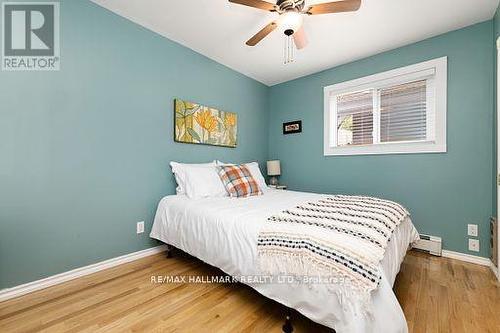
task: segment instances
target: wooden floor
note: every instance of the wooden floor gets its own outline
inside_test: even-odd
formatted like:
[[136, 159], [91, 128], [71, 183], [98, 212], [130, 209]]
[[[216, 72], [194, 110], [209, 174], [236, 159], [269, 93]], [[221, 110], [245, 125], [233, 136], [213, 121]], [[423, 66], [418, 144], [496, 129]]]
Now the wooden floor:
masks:
[[[221, 272], [186, 255], [167, 259], [161, 254], [139, 260], [15, 299], [0, 303], [0, 332], [146, 332], [281, 332], [285, 311], [284, 307], [262, 296], [248, 287], [238, 284], [191, 284], [173, 283], [151, 284], [151, 276], [174, 275], [187, 275], [210, 276]], [[394, 289], [405, 313], [410, 332], [500, 332], [500, 287], [494, 276], [488, 268], [458, 261], [410, 252], [405, 259]], [[293, 313], [294, 332], [332, 332], [324, 327], [313, 323], [299, 314]]]

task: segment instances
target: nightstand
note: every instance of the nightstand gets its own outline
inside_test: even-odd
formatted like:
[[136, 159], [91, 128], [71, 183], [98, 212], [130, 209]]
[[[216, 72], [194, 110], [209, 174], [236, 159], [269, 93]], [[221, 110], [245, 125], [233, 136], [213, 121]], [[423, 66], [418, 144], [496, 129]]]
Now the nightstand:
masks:
[[282, 190], [286, 190], [287, 188], [287, 186], [285, 185], [268, 185], [268, 187], [275, 189]]

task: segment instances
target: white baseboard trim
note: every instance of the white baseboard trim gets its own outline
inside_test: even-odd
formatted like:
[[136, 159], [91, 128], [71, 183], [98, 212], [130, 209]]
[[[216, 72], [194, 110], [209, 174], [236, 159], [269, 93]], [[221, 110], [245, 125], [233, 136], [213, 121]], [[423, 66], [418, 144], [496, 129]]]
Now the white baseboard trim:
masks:
[[166, 245], [161, 245], [156, 247], [151, 248], [131, 253], [86, 266], [38, 280], [10, 288], [0, 290], [0, 302], [17, 297], [58, 284], [74, 279], [126, 263], [148, 256], [162, 252], [166, 250]]
[[500, 281], [500, 276], [499, 269], [492, 263], [494, 262], [491, 262], [491, 266], [490, 267], [493, 272], [499, 281]]
[[471, 263], [490, 267], [490, 268], [500, 282], [500, 274], [499, 270], [493, 263], [489, 258], [481, 257], [463, 253], [447, 250], [442, 250], [442, 256], [449, 258], [463, 261]]
[[486, 266], [491, 266], [491, 262], [489, 258], [482, 257], [453, 251], [447, 250], [442, 250], [442, 256], [448, 258], [455, 259], [467, 262], [481, 265]]

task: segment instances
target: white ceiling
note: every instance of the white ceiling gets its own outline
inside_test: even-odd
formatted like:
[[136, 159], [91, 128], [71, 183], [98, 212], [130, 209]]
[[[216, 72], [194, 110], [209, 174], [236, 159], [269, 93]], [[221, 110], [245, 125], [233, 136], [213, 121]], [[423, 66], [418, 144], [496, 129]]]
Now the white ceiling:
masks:
[[[96, 3], [124, 17], [265, 84], [272, 85], [346, 63], [492, 18], [500, 0], [363, 0], [361, 7], [357, 12], [320, 15], [304, 17], [304, 25], [310, 44], [304, 49], [296, 52], [296, 60], [291, 64], [283, 65], [283, 36], [277, 29], [255, 47], [247, 47], [244, 42], [278, 15], [260, 10], [230, 3], [225, 0], [91, 0]], [[330, 0], [306, 0], [306, 5], [325, 2]]]

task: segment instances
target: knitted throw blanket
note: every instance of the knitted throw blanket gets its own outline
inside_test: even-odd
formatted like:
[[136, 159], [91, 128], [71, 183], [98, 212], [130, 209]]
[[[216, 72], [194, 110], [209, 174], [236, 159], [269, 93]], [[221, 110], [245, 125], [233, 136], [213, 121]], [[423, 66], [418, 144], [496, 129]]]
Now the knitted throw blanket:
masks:
[[[337, 284], [336, 290], [337, 294], [352, 291], [358, 292], [365, 302], [369, 300], [371, 291], [377, 288], [381, 279], [380, 263], [383, 258], [389, 240], [394, 230], [410, 213], [402, 206], [395, 202], [371, 197], [336, 195], [325, 197], [315, 202], [308, 202], [286, 210], [269, 218], [258, 236], [258, 252], [261, 271], [270, 274], [283, 274], [295, 276], [313, 276], [327, 278]], [[339, 295], [345, 299], [347, 295]]]

